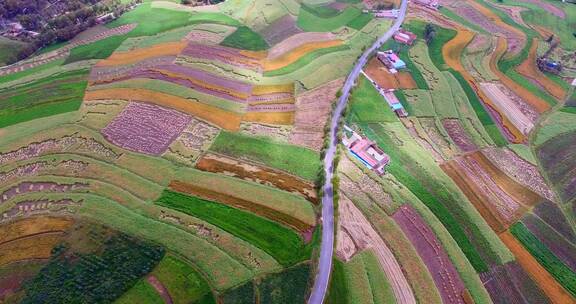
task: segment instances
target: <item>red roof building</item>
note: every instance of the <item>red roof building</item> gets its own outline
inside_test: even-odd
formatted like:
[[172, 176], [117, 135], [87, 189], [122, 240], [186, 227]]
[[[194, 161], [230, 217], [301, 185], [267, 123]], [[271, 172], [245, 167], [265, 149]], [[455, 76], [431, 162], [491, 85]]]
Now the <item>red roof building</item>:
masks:
[[376, 144], [368, 139], [362, 137], [353, 132], [353, 136], [350, 137], [356, 139], [348, 143], [348, 147], [351, 153], [370, 169], [371, 169], [380, 175], [384, 174], [386, 167], [390, 161], [389, 156], [382, 151]]
[[417, 37], [418, 36], [411, 32], [401, 29], [394, 34], [393, 39], [398, 42], [408, 45], [412, 45], [417, 38]]

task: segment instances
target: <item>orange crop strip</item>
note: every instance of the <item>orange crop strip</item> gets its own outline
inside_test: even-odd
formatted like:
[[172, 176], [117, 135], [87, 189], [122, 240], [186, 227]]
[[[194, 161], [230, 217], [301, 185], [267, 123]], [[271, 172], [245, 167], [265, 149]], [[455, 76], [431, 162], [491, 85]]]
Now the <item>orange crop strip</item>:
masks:
[[523, 63], [515, 69], [519, 72], [519, 73], [526, 77], [535, 81], [542, 87], [551, 95], [560, 100], [564, 99], [566, 93], [563, 88], [547, 77], [537, 68], [536, 63], [537, 56], [538, 40], [534, 37], [529, 53], [529, 55]]
[[536, 260], [514, 237], [509, 231], [500, 234], [499, 237], [510, 250], [513, 254], [520, 265], [529, 275], [550, 299], [554, 303], [562, 304], [565, 303], [576, 303], [575, 299], [571, 297], [569, 293], [553, 278], [551, 274], [546, 271]]
[[243, 121], [250, 122], [262, 123], [282, 125], [292, 125], [294, 122], [295, 112], [247, 112], [243, 117]]
[[[463, 50], [472, 40], [474, 38], [474, 34], [462, 28], [457, 28], [457, 35], [443, 46], [442, 50], [443, 56], [447, 65], [461, 74], [465, 80], [469, 83], [479, 98], [486, 106], [499, 113], [494, 103], [480, 90], [478, 85], [474, 79], [461, 64], [461, 58]], [[500, 114], [503, 127], [510, 132], [513, 137], [512, 143], [521, 143], [526, 141], [525, 135], [520, 132], [505, 115]], [[504, 52], [506, 48], [504, 44]]]
[[279, 69], [287, 66], [295, 62], [299, 59], [308, 54], [316, 50], [326, 48], [339, 46], [345, 43], [341, 40], [330, 40], [330, 41], [306, 43], [288, 52], [277, 58], [271, 60], [265, 59], [262, 61], [262, 65], [265, 71], [269, 71]]
[[530, 105], [535, 108], [536, 111], [540, 113], [544, 112], [550, 109], [550, 105], [540, 98], [534, 95], [524, 87], [515, 82], [499, 70], [497, 64], [498, 62], [506, 51], [507, 47], [507, 42], [503, 37], [499, 37], [498, 40], [497, 47], [491, 58], [490, 63], [490, 68], [495, 75], [499, 78], [502, 83], [525, 101]]
[[146, 59], [155, 57], [173, 55], [177, 55], [187, 46], [187, 42], [168, 42], [170, 43], [165, 43], [146, 48], [137, 49], [129, 51], [123, 52], [116, 52], [106, 59], [98, 62], [97, 66], [107, 66], [122, 65], [131, 64]]
[[178, 110], [195, 116], [228, 130], [233, 131], [239, 130], [241, 120], [241, 116], [235, 113], [223, 110], [219, 108], [196, 101], [145, 89], [136, 89], [119, 88], [115, 89], [107, 89], [87, 91], [83, 100], [89, 101], [94, 100], [130, 100], [148, 102]]

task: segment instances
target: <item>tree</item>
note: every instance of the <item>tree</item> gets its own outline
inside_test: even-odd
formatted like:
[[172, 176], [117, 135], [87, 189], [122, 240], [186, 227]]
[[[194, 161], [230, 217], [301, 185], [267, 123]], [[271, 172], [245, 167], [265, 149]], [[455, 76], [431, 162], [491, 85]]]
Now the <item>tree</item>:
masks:
[[430, 23], [428, 23], [425, 28], [424, 33], [424, 38], [426, 42], [427, 46], [428, 45], [432, 42], [435, 37], [436, 33], [436, 30], [434, 26]]
[[554, 39], [555, 35], [554, 37], [554, 34], [551, 34], [546, 40], [547, 43], [552, 43]]

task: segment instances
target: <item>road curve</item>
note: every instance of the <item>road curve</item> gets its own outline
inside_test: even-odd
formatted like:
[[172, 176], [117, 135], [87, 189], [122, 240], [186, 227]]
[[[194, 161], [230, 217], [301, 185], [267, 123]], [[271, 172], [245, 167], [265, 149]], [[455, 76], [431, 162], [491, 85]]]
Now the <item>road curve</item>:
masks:
[[370, 56], [399, 29], [405, 18], [408, 4], [407, 0], [402, 0], [399, 15], [392, 27], [383, 35], [368, 49], [363, 53], [348, 76], [342, 90], [342, 94], [332, 115], [329, 136], [329, 146], [326, 151], [324, 159], [325, 177], [325, 184], [323, 185], [322, 210], [322, 233], [320, 257], [319, 261], [318, 270], [308, 303], [309, 304], [322, 304], [324, 301], [329, 282], [332, 265], [334, 241], [334, 212], [332, 180], [334, 169], [333, 164], [336, 151], [337, 141], [338, 124], [343, 111], [346, 105], [350, 92], [363, 67], [367, 62]]

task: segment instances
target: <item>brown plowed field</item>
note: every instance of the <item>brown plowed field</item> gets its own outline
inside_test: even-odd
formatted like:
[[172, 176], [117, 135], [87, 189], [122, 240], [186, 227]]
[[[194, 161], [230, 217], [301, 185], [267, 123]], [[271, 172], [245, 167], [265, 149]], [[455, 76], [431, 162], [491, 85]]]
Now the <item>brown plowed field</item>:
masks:
[[0, 266], [6, 265], [15, 262], [36, 259], [45, 259], [50, 258], [52, 249], [61, 239], [62, 235], [62, 232], [48, 232], [46, 233], [38, 234], [27, 237], [19, 238], [0, 245]]
[[68, 229], [74, 222], [72, 219], [56, 217], [30, 217], [14, 222], [0, 225], [0, 245], [10, 241], [27, 236], [49, 232], [62, 232]]
[[299, 194], [303, 196], [310, 201], [314, 203], [318, 202], [313, 185], [296, 177], [283, 172], [241, 160], [230, 158], [226, 156], [213, 154], [207, 154], [196, 163], [196, 168], [204, 171], [216, 173], [221, 173], [225, 175], [237, 177], [242, 179], [276, 187], [282, 190]]
[[389, 73], [387, 68], [375, 57], [370, 60], [368, 66], [364, 70], [366, 74], [378, 84], [381, 88], [388, 89], [416, 89], [417, 86], [410, 73], [406, 72], [399, 72], [395, 74]]
[[478, 151], [442, 164], [441, 167], [454, 181], [465, 194], [483, 217], [495, 232], [502, 232], [511, 224], [520, 218], [526, 211], [530, 207], [535, 205], [543, 200], [540, 196], [518, 183], [509, 177], [488, 160], [482, 153]]
[[126, 52], [118, 52], [114, 53], [108, 58], [98, 62], [97, 66], [104, 66], [125, 65], [130, 64], [150, 58], [163, 56], [176, 55], [180, 54], [183, 49], [187, 46], [187, 42], [168, 42], [170, 43], [165, 43], [146, 48], [138, 49]]
[[273, 59], [263, 59], [262, 64], [264, 71], [270, 71], [279, 69], [287, 66], [295, 62], [306, 55], [316, 50], [326, 48], [339, 46], [345, 43], [341, 40], [332, 40], [328, 41], [307, 43], [299, 46], [280, 56]]
[[[495, 112], [498, 112], [495, 105], [480, 89], [479, 85], [475, 80], [463, 66], [460, 59], [465, 46], [469, 44], [474, 37], [474, 34], [459, 27], [457, 30], [457, 36], [445, 44], [442, 49], [443, 56], [447, 65], [460, 73], [466, 79], [482, 102], [487, 107]], [[520, 132], [505, 115], [498, 113], [500, 116], [500, 120], [495, 122], [500, 124], [501, 128], [505, 129], [506, 133], [510, 135], [510, 140], [514, 143], [521, 143], [526, 141], [526, 136]]]
[[512, 179], [494, 165], [485, 155], [478, 151], [466, 157], [469, 157], [477, 161], [482, 167], [503, 190], [517, 201], [528, 206], [533, 206], [544, 200], [542, 197]]
[[465, 176], [461, 167], [454, 161], [450, 161], [440, 165], [440, 166], [445, 173], [452, 178], [452, 179], [462, 191], [478, 211], [492, 229], [497, 232], [502, 232], [506, 230], [508, 225], [500, 216], [497, 212], [494, 212], [483, 203], [488, 200], [481, 190]]
[[86, 91], [84, 101], [101, 100], [134, 100], [143, 101], [175, 109], [195, 116], [199, 118], [215, 124], [227, 130], [236, 131], [240, 128], [241, 116], [234, 113], [230, 112], [193, 100], [186, 99], [172, 95], [166, 94], [145, 89], [135, 89], [120, 88], [116, 89], [104, 89], [100, 90]]
[[554, 303], [562, 304], [565, 303], [575, 303], [575, 300], [570, 295], [534, 258], [514, 237], [509, 231], [499, 234], [499, 236], [502, 241], [509, 249], [513, 254], [520, 265], [529, 275], [549, 298]]
[[280, 223], [284, 224], [295, 229], [301, 233], [305, 233], [311, 230], [314, 227], [295, 218], [263, 205], [224, 193], [219, 192], [192, 184], [178, 181], [173, 181], [169, 183], [169, 188], [176, 191], [193, 195], [207, 200], [214, 201], [232, 206], [237, 208], [246, 210]]
[[557, 84], [553, 81], [548, 78], [537, 68], [536, 63], [538, 43], [538, 39], [534, 38], [530, 50], [529, 55], [523, 63], [515, 69], [519, 72], [519, 73], [528, 78], [536, 82], [550, 94], [554, 97], [559, 100], [563, 100], [565, 96], [566, 92]]
[[295, 112], [248, 112], [242, 117], [242, 121], [260, 123], [278, 125], [292, 125], [294, 122]]
[[540, 113], [544, 112], [550, 109], [550, 105], [545, 101], [538, 97], [533, 95], [532, 93], [522, 86], [515, 82], [499, 70], [497, 64], [502, 57], [506, 51], [507, 43], [505, 39], [499, 36], [496, 49], [492, 56], [490, 60], [490, 68], [495, 75], [499, 78], [502, 83], [535, 109], [537, 111]]

